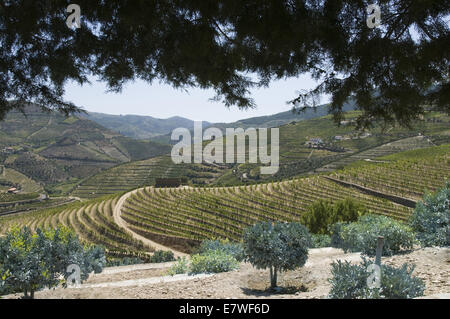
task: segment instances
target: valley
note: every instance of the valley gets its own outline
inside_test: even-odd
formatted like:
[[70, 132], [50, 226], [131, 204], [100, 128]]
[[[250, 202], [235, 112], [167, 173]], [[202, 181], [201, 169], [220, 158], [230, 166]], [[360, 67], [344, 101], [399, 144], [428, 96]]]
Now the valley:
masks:
[[[111, 259], [134, 258], [148, 263], [156, 251], [172, 252], [175, 257], [190, 256], [204, 240], [227, 240], [240, 243], [244, 229], [261, 221], [300, 222], [311, 206], [319, 201], [325, 201], [331, 204], [351, 199], [372, 214], [387, 216], [403, 222], [408, 221], [417, 202], [427, 193], [443, 187], [450, 177], [449, 117], [438, 113], [431, 113], [413, 129], [395, 128], [387, 130], [378, 128], [362, 133], [355, 132], [351, 126], [334, 127], [329, 116], [285, 124], [280, 127], [280, 171], [272, 177], [259, 175], [260, 164], [174, 164], [167, 151], [171, 146], [152, 142], [134, 141], [105, 129], [84, 119], [71, 118], [63, 120], [58, 116], [43, 119], [31, 131], [10, 134], [16, 138], [3, 142], [9, 152], [3, 153], [2, 180], [3, 189], [0, 206], [0, 237], [16, 225], [27, 226], [32, 230], [65, 227], [73, 231], [83, 242], [104, 247], [106, 255]], [[154, 188], [156, 178], [182, 178], [188, 182], [179, 188]], [[47, 134], [49, 130], [58, 130], [60, 139], [38, 137]], [[346, 115], [350, 122], [358, 114], [352, 110]], [[17, 194], [7, 194], [7, 189], [14, 186], [18, 189]], [[317, 139], [321, 144], [310, 144]], [[7, 121], [2, 126], [13, 124]]]
[[[135, 192], [128, 194], [123, 184], [128, 180], [133, 180], [134, 176], [128, 176], [122, 180], [118, 179], [125, 172], [117, 171], [116, 178], [111, 178], [110, 188], [106, 187], [102, 192], [103, 197], [35, 213], [24, 213], [0, 218], [0, 232], [4, 232], [14, 224], [28, 225], [31, 229], [51, 227], [55, 228], [59, 225], [64, 225], [74, 230], [80, 237], [88, 242], [102, 244], [114, 255], [125, 256], [129, 255], [138, 256], [155, 250], [132, 237], [133, 233], [177, 251], [189, 252], [203, 240], [217, 238], [239, 241], [244, 228], [258, 221], [265, 220], [299, 221], [300, 216], [317, 200], [324, 199], [331, 202], [351, 198], [363, 204], [366, 208], [374, 213], [392, 217], [399, 220], [407, 220], [413, 210], [409, 207], [341, 185], [327, 178], [328, 176], [339, 181], [346, 181], [380, 191], [387, 195], [393, 195], [416, 201], [426, 192], [435, 190], [443, 186], [450, 177], [449, 154], [449, 145], [445, 144], [381, 157], [379, 161], [370, 162], [364, 161], [356, 162], [346, 168], [322, 175], [294, 178], [285, 181], [226, 187], [188, 187], [161, 189], [145, 186], [146, 182], [145, 178], [138, 184], [128, 184], [128, 188], [138, 188]], [[91, 194], [82, 191], [99, 191], [101, 188], [79, 189], [77, 194], [89, 199]], [[125, 222], [126, 228], [120, 227], [114, 217], [114, 210], [120, 211], [120, 216]], [[152, 162], [141, 168], [147, 173]], [[146, 175], [138, 170], [136, 176]], [[417, 179], [416, 175], [421, 175], [422, 179]], [[126, 196], [126, 200], [120, 200]], [[121, 205], [117, 207], [119, 200]]]
[[[143, 311], [161, 312], [168, 317], [254, 317], [279, 318], [299, 313], [308, 302], [294, 299], [321, 299], [322, 308], [362, 317], [354, 302], [332, 302], [336, 300], [450, 299], [450, 1], [433, 0], [421, 1], [157, 1], [12, 1], [0, 1], [0, 302], [4, 315], [7, 302], [14, 312], [30, 309], [35, 317], [37, 307], [20, 307], [31, 299], [151, 299], [142, 303]], [[77, 310], [85, 316], [86, 308], [59, 303], [66, 310]], [[312, 311], [322, 310], [315, 301], [310, 303]], [[114, 302], [123, 311], [137, 310]], [[410, 302], [404, 309], [417, 313]], [[104, 315], [105, 307], [93, 307]]]

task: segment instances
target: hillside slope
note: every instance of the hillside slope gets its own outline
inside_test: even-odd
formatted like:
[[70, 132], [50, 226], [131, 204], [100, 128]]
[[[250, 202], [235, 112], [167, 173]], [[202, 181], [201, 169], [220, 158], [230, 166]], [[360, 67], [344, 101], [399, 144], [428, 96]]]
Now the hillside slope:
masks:
[[[229, 164], [225, 165], [207, 164], [185, 164], [177, 165], [172, 162], [169, 156], [160, 157], [151, 160], [128, 163], [102, 172], [86, 180], [73, 192], [74, 196], [86, 198], [91, 198], [144, 186], [153, 185], [156, 178], [187, 177], [191, 184], [202, 185], [206, 184], [224, 186], [248, 184], [286, 179], [316, 171], [331, 171], [356, 161], [367, 158], [374, 159], [381, 156], [412, 149], [423, 148], [433, 146], [434, 142], [439, 143], [450, 141], [450, 135], [446, 135], [449, 130], [449, 117], [438, 114], [429, 114], [425, 120], [416, 124], [416, 128], [411, 130], [399, 128], [393, 128], [384, 133], [380, 128], [376, 128], [367, 135], [359, 135], [350, 124], [338, 127], [333, 123], [330, 116], [285, 125], [280, 127], [280, 170], [275, 176], [266, 176], [260, 175], [260, 164]], [[328, 145], [322, 149], [310, 148], [306, 143], [313, 137], [319, 137]], [[349, 120], [357, 116], [356, 112], [346, 114]], [[418, 137], [419, 133], [428, 134], [426, 138], [422, 136]], [[342, 136], [342, 140], [335, 140], [336, 135]]]
[[[427, 191], [434, 191], [443, 186], [450, 178], [450, 159], [449, 144], [424, 150], [410, 151], [385, 157], [386, 163], [360, 163], [331, 175], [338, 181], [332, 181], [325, 176], [317, 176], [273, 183], [248, 186], [217, 188], [142, 189], [129, 196], [121, 208], [121, 218], [127, 223], [127, 227], [135, 233], [175, 249], [189, 251], [191, 242], [199, 242], [205, 239], [222, 238], [239, 241], [245, 228], [261, 220], [300, 221], [300, 216], [307, 211], [310, 205], [319, 200], [326, 200], [332, 202], [348, 198], [358, 201], [373, 213], [392, 217], [402, 220], [407, 220], [412, 212], [412, 208], [397, 204], [387, 199], [390, 194], [419, 201]], [[341, 181], [349, 180], [375, 190], [378, 194], [371, 194], [352, 187], [339, 185]]]
[[[196, 188], [191, 187], [158, 189], [151, 187], [142, 188], [129, 194], [118, 194], [47, 211], [0, 217], [0, 234], [5, 232], [13, 225], [19, 224], [28, 226], [32, 229], [62, 225], [70, 227], [85, 241], [104, 245], [114, 254], [137, 254], [144, 251], [151, 251], [152, 247], [146, 247], [130, 235], [130, 231], [158, 244], [183, 252], [190, 252], [201, 240], [215, 238], [224, 238], [240, 241], [243, 229], [261, 220], [298, 221], [311, 204], [319, 200], [326, 200], [333, 202], [348, 198], [358, 201], [374, 213], [405, 220], [410, 216], [412, 209], [392, 202], [387, 199], [365, 193], [351, 187], [342, 186], [323, 175], [304, 178], [249, 186]], [[329, 175], [339, 180], [362, 181], [362, 185], [389, 194], [417, 199], [427, 190], [433, 190], [443, 186], [450, 177], [448, 144], [428, 149], [395, 155], [384, 159], [390, 163], [358, 163], [354, 166]], [[119, 227], [116, 223], [114, 214], [118, 209], [125, 226]], [[389, 169], [389, 174], [377, 174], [384, 169]], [[422, 178], [416, 179], [419, 174]]]
[[450, 181], [450, 144], [446, 144], [438, 147], [433, 147], [408, 151], [381, 157], [376, 161], [363, 161], [354, 163], [346, 168], [335, 172], [330, 175], [333, 179], [357, 185], [370, 189], [380, 191], [386, 194], [394, 195], [417, 201], [421, 199], [424, 193], [429, 192], [433, 192], [444, 185], [445, 181]]
[[[359, 115], [358, 111], [346, 112], [346, 124], [337, 127], [330, 116], [286, 124], [280, 127], [280, 171], [273, 176], [260, 174], [261, 164], [243, 164], [239, 165], [216, 181], [216, 185], [236, 185], [247, 183], [275, 180], [281, 180], [317, 171], [331, 171], [356, 161], [367, 158], [374, 159], [379, 156], [387, 155], [407, 150], [427, 147], [450, 142], [450, 116], [438, 113], [427, 113], [423, 120], [415, 122], [411, 129], [398, 127], [392, 127], [384, 128], [377, 125], [370, 130], [363, 132], [357, 132], [351, 123]], [[316, 140], [320, 140], [320, 144], [314, 144]], [[269, 144], [271, 140], [269, 136]]]
[[139, 160], [166, 154], [170, 151], [170, 146], [152, 142], [138, 141], [125, 137], [109, 130], [90, 120], [73, 116], [68, 118], [58, 113], [49, 114], [41, 112], [39, 108], [31, 106], [26, 108], [26, 116], [18, 112], [10, 112], [5, 121], [0, 122], [0, 164], [18, 171], [48, 188], [57, 184], [74, 183], [105, 169], [121, 163]]
[[[326, 116], [329, 110], [328, 105], [322, 105], [315, 108], [309, 108], [300, 113], [296, 113], [289, 111], [279, 113], [271, 115], [249, 118], [229, 123], [216, 123], [212, 124], [205, 122], [203, 124], [205, 128], [212, 127], [220, 129], [224, 135], [227, 128], [235, 128], [233, 129], [241, 128], [245, 129], [252, 128], [258, 129], [259, 128], [273, 128], [282, 126], [286, 124], [320, 118]], [[168, 134], [156, 136], [151, 139], [154, 141], [165, 143], [174, 144], [171, 140], [171, 133]], [[351, 111], [355, 108], [353, 104], [349, 103], [343, 107], [343, 111]]]
[[[181, 117], [173, 117], [166, 119], [160, 119], [148, 116], [128, 115], [113, 115], [90, 112], [87, 114], [81, 114], [80, 116], [84, 117], [120, 134], [131, 138], [144, 140], [153, 138], [162, 135], [170, 134], [175, 128], [182, 128], [193, 129], [194, 125], [194, 121]], [[212, 123], [204, 122], [204, 126], [208, 126]]]
[[[245, 228], [261, 220], [298, 221], [311, 204], [319, 200], [334, 202], [348, 198], [358, 201], [375, 214], [390, 216], [400, 220], [405, 220], [409, 218], [412, 208], [397, 204], [381, 196], [366, 193], [352, 187], [343, 186], [327, 177], [332, 177], [339, 181], [354, 182], [387, 195], [391, 194], [416, 200], [424, 194], [426, 190], [434, 190], [443, 186], [450, 176], [448, 144], [436, 147], [387, 156], [382, 163], [356, 163], [350, 167], [332, 174], [248, 186], [195, 188], [191, 187], [156, 189], [152, 187], [146, 187], [125, 194], [121, 193], [63, 207], [36, 212], [0, 217], [0, 234], [5, 233], [11, 226], [19, 224], [35, 229], [64, 225], [74, 230], [84, 241], [104, 245], [112, 256], [138, 256], [154, 249], [136, 239], [136, 234], [162, 246], [183, 252], [189, 252], [204, 239], [221, 238], [239, 241]], [[117, 216], [124, 222], [121, 226], [117, 224]]]
[[191, 183], [198, 184], [207, 184], [212, 182], [230, 169], [226, 166], [202, 164], [182, 164], [178, 165], [174, 164], [169, 156], [162, 156], [146, 160], [123, 164], [101, 172], [87, 179], [75, 188], [71, 195], [83, 198], [93, 198], [105, 195], [127, 191], [136, 188], [150, 185], [154, 185], [157, 178], [178, 178], [185, 177], [189, 179]]
[[[279, 127], [289, 123], [309, 120], [322, 117], [328, 115], [329, 109], [328, 105], [321, 105], [314, 108], [308, 108], [300, 113], [295, 113], [291, 111], [283, 112], [272, 115], [256, 117], [241, 120], [231, 123], [216, 123], [211, 126], [224, 130], [226, 128], [262, 128]], [[347, 103], [343, 108], [344, 112], [352, 111], [355, 109], [355, 105], [352, 103]]]

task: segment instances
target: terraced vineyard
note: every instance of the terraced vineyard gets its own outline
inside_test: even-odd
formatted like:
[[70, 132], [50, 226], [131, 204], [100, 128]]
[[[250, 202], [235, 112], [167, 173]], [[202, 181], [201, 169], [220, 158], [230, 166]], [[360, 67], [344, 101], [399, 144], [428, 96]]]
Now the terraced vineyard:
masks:
[[[201, 240], [216, 238], [226, 238], [239, 241], [245, 228], [260, 220], [298, 221], [311, 204], [321, 199], [333, 202], [347, 198], [358, 200], [374, 213], [405, 220], [410, 216], [412, 209], [396, 204], [384, 199], [365, 194], [354, 188], [341, 186], [323, 176], [305, 178], [247, 186], [196, 188], [191, 187], [160, 189], [149, 187], [143, 188], [130, 195], [122, 206], [116, 206], [121, 195], [112, 195], [82, 203], [73, 204], [60, 208], [44, 211], [0, 217], [0, 234], [4, 233], [14, 224], [28, 226], [33, 229], [40, 227], [54, 227], [64, 225], [74, 230], [84, 241], [104, 245], [112, 256], [142, 256], [143, 252], [150, 252], [154, 249], [134, 239], [127, 231], [116, 224], [113, 215], [113, 210], [121, 208], [121, 218], [126, 222], [127, 228], [135, 233], [162, 245], [181, 251], [188, 252]], [[358, 162], [347, 168], [329, 175], [335, 178], [371, 188], [387, 193], [416, 199], [422, 196], [425, 189], [432, 190], [444, 184], [446, 179], [450, 179], [450, 144], [415, 150], [378, 158], [377, 162]], [[127, 179], [120, 177], [117, 187]], [[147, 162], [150, 166], [142, 166], [147, 169], [157, 162]], [[111, 187], [109, 191], [118, 191]], [[136, 171], [136, 176], [142, 175]]]
[[11, 194], [3, 192], [0, 192], [0, 207], [2, 204], [6, 204], [17, 202], [31, 200], [39, 198], [39, 194], [35, 193], [29, 193], [15, 194]]
[[0, 169], [1, 170], [0, 177], [0, 191], [5, 191], [9, 188], [13, 186], [15, 187], [20, 186], [21, 190], [26, 193], [34, 193], [34, 192], [38, 193], [43, 191], [42, 186], [35, 181], [15, 170], [2, 166]]
[[[374, 213], [393, 217], [405, 221], [411, 213], [411, 209], [380, 198], [364, 194], [353, 188], [341, 186], [323, 176], [315, 176], [296, 180], [265, 184], [222, 188], [207, 188], [159, 189], [148, 188], [140, 190], [126, 201], [122, 209], [122, 217], [133, 231], [152, 240], [173, 247], [189, 250], [192, 242], [197, 242], [207, 238], [228, 238], [232, 240], [240, 240], [244, 228], [260, 220], [299, 221], [300, 216], [311, 204], [320, 199], [325, 199], [333, 202], [347, 198], [352, 198], [358, 200]], [[357, 176], [363, 186], [370, 186], [377, 191], [409, 198], [416, 200], [420, 199], [426, 190], [433, 190], [444, 185], [446, 179], [450, 179], [450, 144], [437, 147], [425, 148], [382, 157], [376, 162], [360, 162], [349, 168], [331, 176], [343, 180], [347, 177]], [[394, 143], [390, 148], [385, 149], [387, 154], [397, 147]]]
[[156, 178], [177, 178], [185, 176], [190, 178], [195, 182], [210, 180], [221, 174], [220, 171], [224, 168], [218, 168], [213, 166], [201, 165], [175, 165], [169, 156], [164, 156], [143, 161], [135, 162], [121, 165], [105, 171], [92, 177], [84, 182], [73, 191], [73, 196], [84, 198], [94, 198], [106, 195], [113, 194], [129, 190], [143, 186], [153, 185]]
[[450, 144], [446, 144], [438, 147], [434, 147], [412, 151], [384, 157], [375, 162], [358, 163], [352, 167], [333, 173], [331, 176], [337, 179], [386, 193], [404, 197], [416, 200], [420, 199], [426, 191], [433, 191], [444, 185], [446, 180], [450, 182]]
[[432, 142], [426, 138], [422, 136], [417, 136], [415, 137], [407, 138], [399, 140], [376, 147], [344, 158], [327, 165], [315, 171], [320, 172], [330, 172], [342, 167], [346, 166], [352, 163], [363, 160], [374, 160], [381, 157], [405, 151], [412, 150], [429, 147], [433, 146]]
[[45, 200], [38, 199], [21, 202], [4, 203], [0, 203], [0, 216], [14, 214], [22, 212], [26, 212], [47, 209], [54, 207], [62, 206], [66, 204], [74, 201], [74, 199], [61, 197], [59, 198], [53, 198]]
[[156, 169], [161, 169], [156, 159], [151, 159], [149, 160], [121, 165], [98, 174], [90, 178], [75, 189], [72, 195], [83, 198], [93, 198], [125, 191], [143, 185], [149, 179], [150, 173]]
[[[301, 215], [311, 204], [320, 199], [335, 201], [350, 197], [358, 200], [375, 213], [406, 219], [412, 210], [382, 199], [365, 195], [354, 190], [339, 186], [321, 177], [315, 177], [277, 183], [223, 188], [192, 188], [162, 189], [147, 188], [138, 190], [136, 194], [130, 196], [123, 206], [121, 217], [132, 231], [158, 243], [182, 251], [189, 252], [199, 241], [209, 238], [228, 238], [232, 240], [240, 240], [243, 229], [260, 220], [298, 221]], [[0, 217], [0, 234], [4, 233], [13, 225], [27, 226], [34, 230], [38, 228], [56, 227], [61, 224], [73, 229], [84, 242], [100, 244], [106, 247], [110, 256], [140, 256], [153, 250], [134, 238], [114, 222], [113, 211], [121, 195], [113, 195], [83, 203], [70, 204], [64, 207], [44, 211]]]
[[6, 232], [14, 225], [26, 226], [33, 230], [40, 228], [55, 228], [62, 225], [74, 230], [81, 240], [87, 243], [93, 243], [103, 245], [106, 249], [109, 256], [119, 257], [128, 256], [142, 256], [147, 252], [151, 252], [153, 248], [142, 245], [143, 243], [134, 239], [114, 222], [113, 214], [113, 210], [120, 196], [115, 195], [105, 199], [91, 201], [85, 204], [78, 203], [67, 205], [63, 208], [58, 208], [44, 211], [10, 216], [0, 218], [0, 234]]
[[[367, 135], [359, 135], [351, 124], [338, 127], [332, 123], [330, 116], [287, 124], [280, 127], [280, 171], [273, 176], [260, 175], [260, 164], [243, 164], [233, 169], [233, 173], [229, 173], [218, 179], [216, 185], [221, 186], [240, 185], [244, 182], [256, 182], [263, 181], [268, 182], [279, 181], [315, 172], [329, 172], [359, 160], [374, 158], [408, 150], [422, 148], [449, 142], [450, 117], [444, 114], [428, 112], [423, 121], [416, 122], [411, 130], [399, 127], [383, 128], [377, 126], [369, 131]], [[320, 138], [326, 145], [321, 149], [309, 148], [306, 143], [312, 138]], [[346, 112], [347, 121], [354, 121], [359, 112]]]
[[392, 203], [382, 199], [365, 195], [354, 190], [339, 186], [321, 177], [303, 179], [276, 183], [248, 186], [222, 188], [142, 189], [126, 201], [122, 209], [122, 217], [128, 224], [131, 230], [147, 238], [178, 249], [189, 250], [192, 243], [208, 238], [227, 238], [240, 241], [243, 229], [261, 220], [299, 221], [300, 216], [311, 204], [320, 199], [335, 201], [350, 197], [358, 200], [373, 212], [406, 220], [410, 213], [410, 209]]

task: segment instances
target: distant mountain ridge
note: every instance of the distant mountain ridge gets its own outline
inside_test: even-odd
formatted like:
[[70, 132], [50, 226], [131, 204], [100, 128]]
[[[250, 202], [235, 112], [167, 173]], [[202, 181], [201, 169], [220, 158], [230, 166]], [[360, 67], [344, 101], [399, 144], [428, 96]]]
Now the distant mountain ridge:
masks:
[[[314, 108], [308, 108], [301, 112], [297, 113], [292, 111], [288, 111], [279, 113], [272, 115], [258, 117], [254, 117], [237, 121], [232, 123], [217, 123], [213, 124], [213, 126], [221, 129], [226, 128], [247, 128], [251, 127], [258, 128], [264, 128], [279, 127], [289, 123], [318, 118], [325, 116], [329, 114], [329, 105], [327, 104], [325, 105], [321, 105]], [[352, 103], [347, 103], [343, 108], [344, 112], [352, 111], [356, 109], [355, 105]]]
[[[186, 128], [190, 130], [194, 129], [194, 121], [180, 116], [176, 116], [166, 119], [155, 118], [150, 116], [130, 115], [112, 115], [101, 113], [89, 112], [86, 114], [80, 114], [80, 116], [88, 119], [116, 132], [131, 138], [145, 140], [151, 140], [163, 143], [170, 143], [170, 136], [173, 130], [177, 128]], [[322, 117], [328, 114], [328, 105], [322, 105], [315, 108], [310, 108], [300, 113], [295, 113], [291, 111], [282, 112], [277, 114], [258, 117], [249, 118], [230, 123], [211, 123], [203, 120], [203, 128], [216, 127], [223, 130], [228, 127], [233, 128], [247, 128], [251, 127], [260, 128], [278, 127], [285, 124], [295, 121], [299, 121]], [[350, 111], [355, 109], [354, 104], [349, 103], [343, 107], [343, 111]]]
[[[204, 122], [204, 128], [213, 127], [218, 128], [225, 134], [226, 128], [241, 128], [245, 129], [252, 128], [273, 128], [282, 126], [291, 123], [320, 118], [329, 114], [329, 104], [318, 106], [315, 108], [308, 108], [301, 112], [297, 113], [290, 111], [283, 112], [271, 115], [249, 118], [229, 123], [215, 123], [211, 124], [207, 122]], [[176, 144], [176, 141], [171, 141], [171, 133], [166, 133], [168, 134], [153, 137], [151, 140], [162, 143]], [[346, 112], [352, 111], [356, 109], [355, 103], [350, 102], [343, 106], [343, 111]]]
[[[193, 129], [194, 125], [194, 121], [183, 117], [176, 116], [166, 119], [160, 119], [149, 116], [129, 115], [112, 115], [100, 113], [90, 112], [87, 114], [80, 114], [80, 116], [88, 119], [116, 132], [135, 139], [139, 139], [143, 140], [147, 139], [151, 139], [161, 135], [170, 134], [174, 129], [182, 127], [183, 128]], [[212, 123], [204, 122], [203, 126], [210, 126]]]

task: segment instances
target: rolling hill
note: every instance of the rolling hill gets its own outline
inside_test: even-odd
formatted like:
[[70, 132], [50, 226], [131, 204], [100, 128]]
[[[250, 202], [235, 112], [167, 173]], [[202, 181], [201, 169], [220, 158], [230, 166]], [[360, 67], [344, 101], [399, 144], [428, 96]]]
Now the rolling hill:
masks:
[[112, 167], [122, 163], [150, 158], [170, 152], [170, 146], [148, 141], [137, 141], [107, 129], [96, 123], [81, 117], [72, 116], [68, 118], [58, 113], [43, 113], [37, 106], [28, 106], [25, 110], [26, 116], [19, 112], [10, 112], [5, 121], [0, 122], [0, 164], [7, 168], [15, 170], [46, 187], [46, 189], [51, 191], [52, 187], [75, 183], [104, 169]]
[[[113, 115], [90, 112], [86, 114], [80, 114], [81, 117], [86, 118], [99, 124], [109, 129], [128, 137], [135, 139], [148, 140], [148, 139], [157, 138], [158, 136], [170, 134], [175, 128], [184, 128], [193, 129], [194, 125], [194, 121], [181, 117], [173, 117], [166, 119], [159, 119], [149, 116], [127, 115]], [[204, 122], [204, 126], [210, 126], [212, 123]]]
[[[187, 177], [192, 185], [226, 186], [261, 183], [282, 180], [318, 172], [329, 172], [363, 159], [371, 159], [407, 150], [425, 148], [450, 141], [449, 126], [450, 117], [440, 114], [429, 113], [423, 121], [416, 123], [416, 127], [411, 130], [400, 128], [390, 128], [387, 133], [378, 128], [365, 135], [358, 134], [351, 125], [336, 127], [330, 116], [287, 124], [280, 127], [280, 170], [275, 176], [264, 176], [260, 174], [260, 164], [183, 164], [177, 165], [172, 162], [169, 156], [164, 156], [148, 160], [128, 163], [103, 171], [83, 181], [73, 192], [74, 196], [85, 198], [92, 198], [125, 191], [139, 187], [153, 185], [156, 178], [174, 178]], [[314, 149], [306, 145], [309, 139], [315, 137], [320, 137], [328, 146], [323, 149]], [[351, 112], [346, 115], [349, 121], [357, 116], [358, 112]], [[341, 140], [335, 140], [338, 135], [344, 138]]]
[[[43, 209], [32, 200], [24, 206], [32, 212], [10, 214], [10, 207], [3, 208], [7, 216], [0, 217], [0, 233], [4, 233], [10, 226], [19, 223], [33, 228], [65, 225], [72, 229], [86, 242], [105, 245], [110, 256], [142, 256], [154, 250], [130, 235], [130, 231], [159, 244], [181, 251], [189, 252], [202, 240], [208, 238], [226, 238], [240, 240], [243, 228], [259, 220], [297, 221], [308, 206], [322, 198], [332, 202], [350, 197], [356, 199], [374, 213], [406, 220], [411, 212], [411, 203], [415, 203], [427, 190], [433, 190], [443, 185], [450, 177], [449, 162], [450, 117], [439, 113], [429, 113], [411, 129], [391, 127], [387, 128], [376, 127], [370, 131], [356, 133], [351, 123], [358, 114], [357, 110], [346, 113], [348, 124], [336, 127], [330, 116], [289, 123], [280, 126], [280, 148], [281, 169], [276, 175], [264, 177], [259, 174], [260, 164], [187, 164], [175, 165], [167, 154], [135, 161], [146, 150], [139, 147], [147, 142], [131, 140], [110, 131], [88, 120], [75, 117], [67, 119], [57, 115], [45, 116], [37, 112], [28, 128], [20, 126], [20, 115], [14, 115], [3, 124], [11, 126], [8, 145], [3, 148], [8, 152], [2, 154], [5, 176], [21, 176], [29, 189], [39, 191], [39, 185], [18, 172], [22, 159], [29, 156], [23, 163], [31, 163], [30, 168], [48, 169], [36, 172], [52, 176], [69, 170], [57, 170], [61, 162], [80, 163], [86, 169], [87, 163], [97, 163], [101, 168], [73, 186], [72, 196], [83, 198], [85, 202], [68, 204], [62, 199], [54, 199], [48, 204], [61, 207]], [[188, 177], [190, 187], [159, 189], [151, 187], [157, 178]], [[307, 143], [312, 139], [321, 139], [324, 145], [313, 149]], [[117, 209], [128, 230], [117, 224]], [[133, 189], [139, 189], [123, 198], [121, 195]], [[164, 154], [169, 153], [170, 147], [165, 145]], [[49, 131], [54, 132], [47, 138], [43, 138]], [[39, 167], [43, 160], [48, 166]]]
[[[160, 189], [148, 187], [137, 190], [122, 197], [123, 192], [82, 203], [74, 203], [58, 208], [31, 213], [0, 217], [0, 235], [16, 224], [26, 225], [33, 229], [64, 225], [74, 230], [84, 241], [105, 245], [110, 256], [138, 256], [154, 250], [131, 236], [129, 231], [162, 245], [181, 251], [190, 252], [201, 240], [215, 238], [226, 238], [236, 241], [241, 239], [243, 229], [261, 220], [299, 221], [300, 217], [312, 203], [322, 199], [333, 202], [350, 197], [358, 201], [375, 214], [390, 216], [400, 220], [405, 220], [410, 216], [412, 209], [383, 198], [362, 192], [352, 187], [343, 186], [327, 177], [345, 181], [350, 181], [375, 188], [388, 194], [415, 199], [423, 195], [426, 190], [433, 190], [444, 185], [450, 177], [449, 160], [449, 144], [390, 155], [375, 163], [359, 162], [338, 172], [264, 184], [247, 186], [195, 188], [191, 187]], [[126, 225], [127, 230], [117, 224], [117, 211]]]
[[[294, 123], [319, 118], [327, 115], [329, 110], [328, 105], [322, 105], [315, 108], [309, 108], [300, 113], [295, 113], [291, 111], [283, 112], [272, 115], [249, 118], [229, 123], [217, 123], [211, 124], [207, 122], [203, 123], [204, 128], [214, 127], [220, 129], [225, 135], [226, 128], [241, 128], [245, 129], [252, 128], [258, 129], [259, 128], [270, 128], [279, 127], [289, 123]], [[151, 140], [162, 143], [175, 144], [171, 139], [171, 132], [166, 134], [152, 137]], [[346, 111], [351, 111], [355, 109], [355, 106], [351, 103], [347, 103], [342, 110]]]
[[[284, 125], [290, 123], [309, 120], [319, 118], [328, 115], [329, 109], [328, 105], [321, 105], [314, 108], [308, 108], [300, 113], [295, 113], [291, 111], [284, 112], [271, 115], [258, 117], [254, 117], [237, 121], [232, 123], [216, 123], [212, 125], [223, 130], [227, 128], [268, 128], [279, 127]], [[348, 103], [343, 107], [343, 111], [346, 112], [352, 111], [355, 109], [355, 105], [352, 103]]]
[[101, 172], [87, 179], [77, 186], [71, 194], [74, 196], [82, 198], [94, 198], [106, 195], [114, 194], [136, 188], [149, 185], [154, 185], [157, 178], [176, 178], [185, 177], [189, 179], [191, 183], [198, 184], [208, 184], [224, 174], [229, 168], [224, 165], [192, 164], [185, 164], [175, 165], [169, 156], [162, 156], [151, 159], [123, 164]]
[[[361, 159], [370, 159], [407, 150], [427, 147], [450, 142], [450, 116], [438, 113], [428, 113], [422, 121], [417, 121], [411, 129], [396, 127], [385, 128], [377, 126], [368, 131], [358, 133], [350, 123], [359, 115], [357, 111], [346, 112], [346, 124], [337, 127], [329, 115], [319, 118], [286, 124], [280, 127], [280, 171], [273, 176], [260, 174], [261, 164], [241, 164], [230, 171], [216, 181], [216, 185], [238, 185], [242, 183], [251, 183], [286, 179], [318, 171], [331, 171]], [[310, 145], [310, 141], [321, 140], [321, 145]]]

